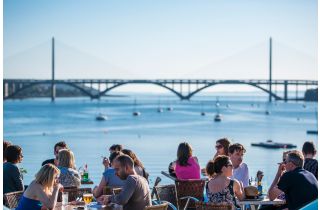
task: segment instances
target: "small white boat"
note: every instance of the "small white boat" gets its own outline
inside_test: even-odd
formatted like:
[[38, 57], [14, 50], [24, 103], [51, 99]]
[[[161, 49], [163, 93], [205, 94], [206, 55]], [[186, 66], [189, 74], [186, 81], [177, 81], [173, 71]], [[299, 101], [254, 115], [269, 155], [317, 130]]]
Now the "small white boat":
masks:
[[271, 140], [267, 140], [266, 142], [252, 143], [251, 142], [251, 146], [255, 146], [267, 148], [282, 148], [287, 149], [296, 148], [297, 146], [290, 143], [284, 143], [274, 142]]
[[164, 112], [163, 111], [163, 109], [162, 108], [158, 108], [157, 112], [160, 113]]
[[136, 111], [134, 111], [133, 114], [133, 116], [140, 116], [142, 114], [140, 112]]
[[168, 112], [169, 111], [172, 111], [174, 109], [171, 107], [167, 107]]
[[217, 122], [223, 121], [222, 120], [222, 115], [220, 114], [216, 114], [214, 118], [214, 121]]
[[103, 121], [107, 120], [107, 116], [100, 113], [96, 116], [96, 120], [99, 121]]

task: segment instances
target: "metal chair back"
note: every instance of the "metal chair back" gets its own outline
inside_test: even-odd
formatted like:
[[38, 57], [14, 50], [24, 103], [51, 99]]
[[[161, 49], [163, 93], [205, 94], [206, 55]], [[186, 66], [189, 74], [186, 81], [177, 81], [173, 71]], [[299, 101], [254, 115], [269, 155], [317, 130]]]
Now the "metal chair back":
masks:
[[13, 192], [4, 194], [4, 205], [11, 209], [17, 207], [20, 200], [22, 196], [24, 191], [15, 191], [17, 192]]

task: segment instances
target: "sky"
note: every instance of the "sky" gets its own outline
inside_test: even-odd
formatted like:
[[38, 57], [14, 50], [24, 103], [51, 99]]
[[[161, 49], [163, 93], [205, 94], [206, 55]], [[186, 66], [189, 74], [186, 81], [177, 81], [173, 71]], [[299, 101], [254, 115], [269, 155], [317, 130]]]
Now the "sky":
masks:
[[132, 79], [179, 78], [242, 79], [268, 79], [269, 59], [269, 38], [272, 37], [273, 55], [273, 79], [308, 79], [317, 80], [317, 19], [317, 0], [262, 0], [258, 1], [246, 0], [229, 1], [219, 0], [122, 0], [4, 0], [3, 9], [4, 18], [3, 22], [4, 64], [4, 78], [24, 78], [49, 79], [51, 74], [51, 38], [55, 37], [56, 78], [65, 79], [77, 79], [96, 78], [100, 79], [115, 78]]

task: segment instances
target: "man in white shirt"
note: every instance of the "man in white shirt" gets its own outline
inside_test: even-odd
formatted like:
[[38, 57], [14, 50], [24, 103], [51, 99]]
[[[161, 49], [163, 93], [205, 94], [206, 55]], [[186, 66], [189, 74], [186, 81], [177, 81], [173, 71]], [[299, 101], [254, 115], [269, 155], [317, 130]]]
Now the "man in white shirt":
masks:
[[233, 176], [230, 178], [235, 179], [236, 179], [242, 183], [243, 185], [243, 187], [247, 187], [249, 184], [249, 172], [247, 164], [243, 163], [243, 156], [246, 151], [242, 144], [237, 143], [229, 146], [229, 156], [232, 162], [233, 166]]

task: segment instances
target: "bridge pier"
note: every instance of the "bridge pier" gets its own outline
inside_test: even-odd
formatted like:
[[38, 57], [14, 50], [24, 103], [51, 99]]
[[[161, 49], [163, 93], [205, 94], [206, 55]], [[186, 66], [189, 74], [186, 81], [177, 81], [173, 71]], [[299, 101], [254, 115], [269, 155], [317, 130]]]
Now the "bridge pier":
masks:
[[287, 102], [288, 100], [288, 83], [287, 79], [284, 83], [284, 101]]

